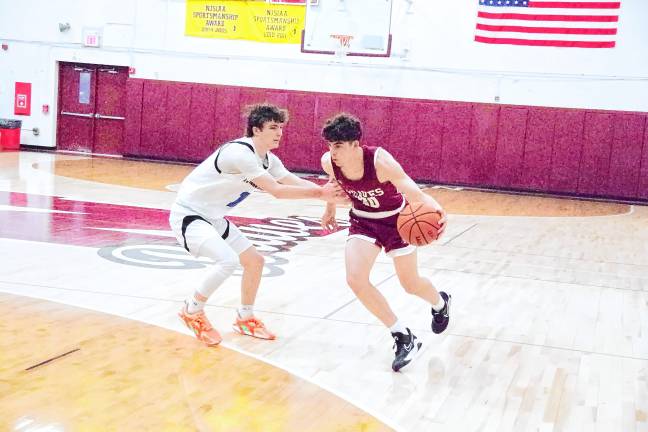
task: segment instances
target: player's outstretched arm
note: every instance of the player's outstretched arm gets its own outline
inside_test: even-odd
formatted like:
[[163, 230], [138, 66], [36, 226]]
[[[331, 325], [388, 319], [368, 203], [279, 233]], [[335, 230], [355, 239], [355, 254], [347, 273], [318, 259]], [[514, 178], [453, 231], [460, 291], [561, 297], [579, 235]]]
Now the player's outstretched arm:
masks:
[[307, 181], [298, 185], [288, 185], [277, 182], [273, 177], [266, 173], [253, 179], [252, 181], [256, 186], [272, 195], [276, 198], [283, 199], [297, 199], [314, 198], [334, 202], [336, 198], [337, 191], [336, 187], [327, 183], [322, 187]]

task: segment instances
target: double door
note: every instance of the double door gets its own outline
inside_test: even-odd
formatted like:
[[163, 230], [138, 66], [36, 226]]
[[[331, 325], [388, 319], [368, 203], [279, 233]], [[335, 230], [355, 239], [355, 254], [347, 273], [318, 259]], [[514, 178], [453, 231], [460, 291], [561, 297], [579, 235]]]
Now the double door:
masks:
[[123, 154], [126, 89], [129, 68], [124, 67], [84, 64], [61, 63], [59, 69], [59, 92], [57, 142], [57, 149], [100, 154], [119, 155]]

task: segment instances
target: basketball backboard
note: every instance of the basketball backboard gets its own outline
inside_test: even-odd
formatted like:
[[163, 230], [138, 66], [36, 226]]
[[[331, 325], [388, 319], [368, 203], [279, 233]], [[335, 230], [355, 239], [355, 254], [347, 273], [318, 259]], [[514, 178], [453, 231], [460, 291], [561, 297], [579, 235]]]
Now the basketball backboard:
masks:
[[389, 57], [391, 52], [391, 36], [390, 31], [392, 7], [392, 0], [320, 0], [315, 4], [307, 3], [305, 26], [302, 36], [301, 51], [307, 53], [347, 55], [352, 56]]

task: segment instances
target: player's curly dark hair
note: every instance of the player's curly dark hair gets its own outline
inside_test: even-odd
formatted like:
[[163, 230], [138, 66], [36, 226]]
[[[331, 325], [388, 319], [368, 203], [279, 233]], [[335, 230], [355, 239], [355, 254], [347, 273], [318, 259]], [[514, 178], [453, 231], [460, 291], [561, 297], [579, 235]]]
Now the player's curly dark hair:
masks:
[[257, 127], [262, 130], [264, 124], [270, 121], [274, 121], [278, 123], [286, 123], [288, 120], [288, 111], [268, 103], [261, 103], [247, 106], [245, 110], [247, 114], [247, 120], [246, 137], [253, 137], [253, 128]]
[[360, 120], [352, 115], [347, 113], [340, 113], [327, 120], [322, 130], [322, 136], [327, 142], [350, 141], [360, 140], [362, 136], [362, 130]]

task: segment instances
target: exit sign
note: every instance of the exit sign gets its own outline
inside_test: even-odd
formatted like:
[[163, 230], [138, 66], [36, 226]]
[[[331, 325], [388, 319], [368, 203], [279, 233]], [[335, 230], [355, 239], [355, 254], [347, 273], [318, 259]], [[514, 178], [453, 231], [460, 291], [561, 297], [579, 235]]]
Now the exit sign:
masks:
[[100, 47], [101, 31], [97, 29], [83, 29], [83, 45], [89, 47]]

